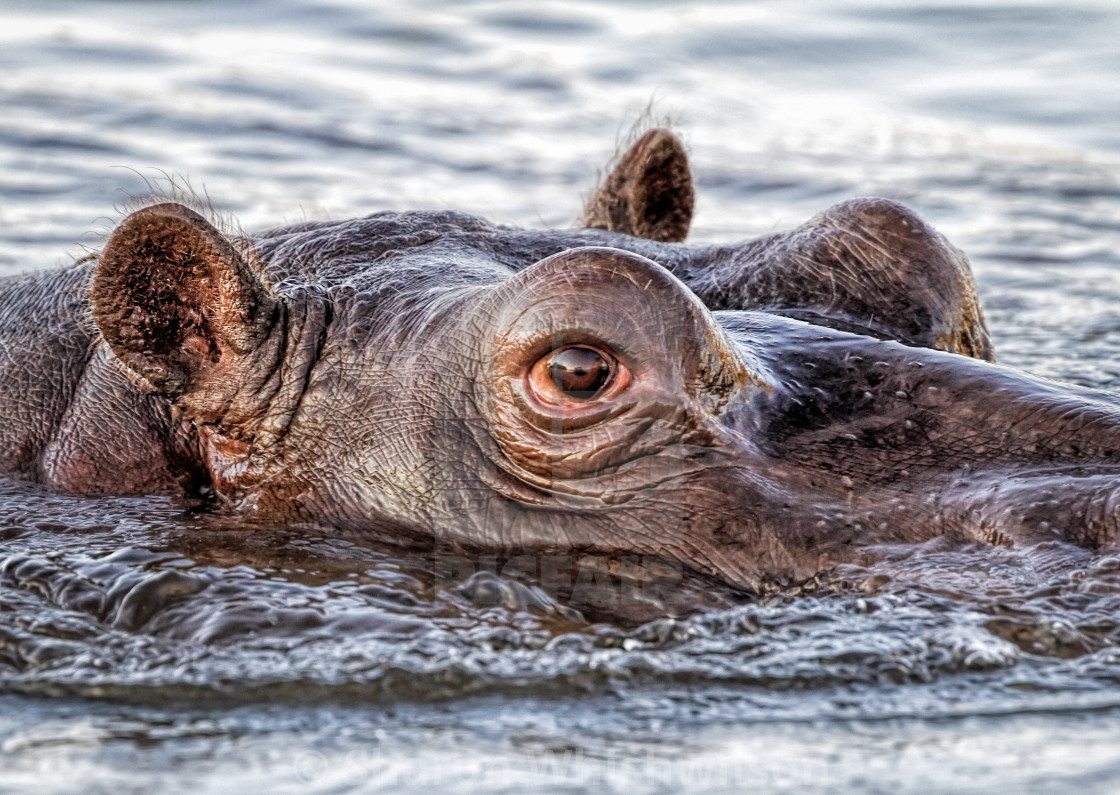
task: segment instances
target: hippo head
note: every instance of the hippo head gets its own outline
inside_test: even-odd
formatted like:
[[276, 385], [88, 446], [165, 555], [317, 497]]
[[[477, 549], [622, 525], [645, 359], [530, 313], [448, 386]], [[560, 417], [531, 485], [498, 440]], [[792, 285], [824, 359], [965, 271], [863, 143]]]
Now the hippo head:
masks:
[[329, 289], [269, 290], [233, 245], [196, 214], [176, 205], [158, 205], [133, 215], [118, 229], [105, 252], [92, 294], [98, 323], [117, 356], [149, 390], [168, 397], [194, 434], [214, 489], [243, 509], [479, 548], [604, 551], [670, 555], [739, 581], [743, 571], [727, 553], [746, 542], [738, 501], [752, 474], [735, 463], [751, 449], [741, 433], [721, 419], [729, 406], [769, 387], [747, 366], [709, 310], [667, 270], [642, 256], [612, 248], [581, 247], [550, 256], [504, 278], [464, 284], [453, 277], [420, 279], [413, 292], [390, 292], [369, 276]]
[[591, 217], [622, 230], [537, 234], [492, 226], [469, 216], [414, 213], [279, 229], [251, 240], [226, 237], [200, 216], [174, 203], [152, 206], [131, 215], [115, 231], [100, 259], [91, 290], [94, 318], [109, 348], [143, 390], [168, 403], [172, 443], [225, 505], [273, 520], [321, 523], [398, 540], [510, 552], [581, 551], [666, 556], [738, 586], [806, 576], [871, 544], [921, 540], [941, 533], [998, 543], [1051, 538], [1057, 530], [1086, 543], [1105, 543], [1115, 532], [1120, 415], [1112, 398], [1061, 388], [978, 359], [830, 328], [750, 306], [714, 311], [672, 272], [744, 266], [741, 247], [717, 249], [644, 241], [626, 233], [643, 224], [667, 242], [683, 237], [678, 201], [673, 223], [658, 224], [657, 201], [625, 182], [632, 194], [592, 202]]

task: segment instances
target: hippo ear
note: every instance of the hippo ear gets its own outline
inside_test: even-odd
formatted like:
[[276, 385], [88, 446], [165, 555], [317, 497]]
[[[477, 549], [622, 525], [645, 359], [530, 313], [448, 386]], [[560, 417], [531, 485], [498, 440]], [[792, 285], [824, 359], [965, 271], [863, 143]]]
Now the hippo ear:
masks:
[[682, 144], [670, 131], [655, 128], [643, 135], [625, 154], [585, 205], [581, 223], [586, 227], [606, 229], [662, 242], [680, 242], [686, 238], [693, 212], [694, 193], [688, 160]]
[[200, 379], [252, 351], [267, 334], [278, 304], [233, 245], [200, 215], [179, 204], [169, 203], [148, 207], [130, 215], [115, 229], [100, 257], [89, 292], [94, 320], [115, 355], [154, 391], [173, 397], [184, 394]]

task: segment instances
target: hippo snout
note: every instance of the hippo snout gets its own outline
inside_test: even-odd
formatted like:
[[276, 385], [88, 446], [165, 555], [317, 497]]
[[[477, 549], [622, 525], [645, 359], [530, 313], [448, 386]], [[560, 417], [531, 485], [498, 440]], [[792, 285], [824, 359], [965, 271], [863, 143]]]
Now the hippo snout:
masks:
[[920, 541], [937, 534], [992, 543], [1022, 543], [1063, 537], [1097, 545], [1116, 537], [1120, 415], [1116, 406], [1079, 398], [1029, 375], [959, 355], [909, 347], [763, 313], [709, 310], [664, 268], [633, 253], [586, 247], [546, 258], [503, 285], [482, 312], [490, 326], [474, 390], [488, 433], [491, 489], [534, 514], [514, 521], [518, 543], [672, 555], [723, 579], [751, 587], [766, 577], [803, 578], [867, 545]]

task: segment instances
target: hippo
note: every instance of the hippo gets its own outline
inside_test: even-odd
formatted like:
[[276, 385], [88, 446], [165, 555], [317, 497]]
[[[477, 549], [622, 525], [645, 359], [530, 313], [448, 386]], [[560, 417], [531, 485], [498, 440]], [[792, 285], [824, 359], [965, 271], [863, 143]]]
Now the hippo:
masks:
[[686, 152], [673, 132], [654, 128], [632, 144], [589, 197], [577, 227], [536, 231], [502, 226], [457, 211], [381, 212], [353, 220], [305, 222], [253, 234], [233, 233], [182, 202], [149, 203], [122, 219], [98, 253], [65, 267], [0, 280], [0, 470], [63, 492], [82, 494], [168, 494], [205, 502], [208, 512], [260, 524], [325, 527], [399, 544], [507, 554], [586, 553], [660, 556], [745, 591], [800, 581], [880, 547], [934, 539], [1012, 546], [1057, 541], [1102, 550], [1120, 536], [1120, 403], [1114, 395], [1052, 382], [997, 364], [967, 257], [908, 208], [884, 199], [852, 199], [832, 207], [795, 229], [724, 245], [686, 244], [695, 194]]

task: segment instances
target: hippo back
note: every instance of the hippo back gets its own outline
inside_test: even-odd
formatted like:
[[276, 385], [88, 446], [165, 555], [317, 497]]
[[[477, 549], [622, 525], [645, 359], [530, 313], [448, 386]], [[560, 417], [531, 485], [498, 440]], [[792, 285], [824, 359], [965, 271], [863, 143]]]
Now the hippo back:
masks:
[[30, 470], [55, 431], [80, 381], [85, 364], [90, 358], [96, 333], [88, 312], [88, 290], [92, 269], [87, 262], [69, 267], [0, 279], [0, 450], [0, 471], [25, 471]]

